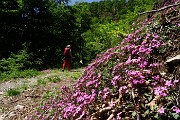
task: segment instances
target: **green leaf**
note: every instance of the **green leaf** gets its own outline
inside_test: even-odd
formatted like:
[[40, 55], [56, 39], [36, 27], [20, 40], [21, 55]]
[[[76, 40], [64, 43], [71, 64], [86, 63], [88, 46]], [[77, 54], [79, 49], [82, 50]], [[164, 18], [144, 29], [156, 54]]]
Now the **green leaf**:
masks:
[[148, 98], [148, 101], [151, 101], [152, 100], [152, 96], [151, 94]]
[[154, 118], [158, 118], [158, 113], [156, 113], [156, 116], [155, 114]]
[[148, 110], [145, 111], [145, 116], [151, 112]]
[[175, 113], [172, 113], [173, 117], [177, 120], [179, 118], [180, 118], [179, 114]]
[[134, 110], [132, 113], [133, 118], [134, 117], [136, 116], [136, 112]]
[[144, 93], [145, 96], [151, 96], [147, 93]]

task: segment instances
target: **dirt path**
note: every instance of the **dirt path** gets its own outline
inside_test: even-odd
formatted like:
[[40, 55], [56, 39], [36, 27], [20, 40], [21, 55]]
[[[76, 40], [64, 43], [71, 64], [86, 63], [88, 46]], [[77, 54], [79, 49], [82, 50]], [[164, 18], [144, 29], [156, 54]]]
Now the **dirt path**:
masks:
[[[21, 79], [8, 81], [0, 84], [0, 120], [26, 120], [28, 115], [32, 114], [41, 103], [47, 99], [51, 94], [56, 92], [64, 85], [68, 85], [68, 86], [75, 82], [75, 81], [81, 73], [81, 69], [76, 71], [69, 72], [64, 72], [58, 71], [54, 72], [52, 71], [46, 74], [36, 77], [28, 79]], [[20, 88], [24, 86], [28, 86], [27, 89], [22, 90], [20, 94], [15, 96], [7, 96], [6, 93], [8, 89], [11, 89]]]

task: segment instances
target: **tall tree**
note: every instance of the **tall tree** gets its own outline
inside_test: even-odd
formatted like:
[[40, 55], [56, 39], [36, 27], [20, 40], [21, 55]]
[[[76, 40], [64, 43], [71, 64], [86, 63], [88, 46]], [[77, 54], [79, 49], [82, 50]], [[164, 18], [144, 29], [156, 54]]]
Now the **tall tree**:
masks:
[[84, 54], [85, 50], [84, 52], [85, 43], [84, 39], [82, 37], [82, 33], [83, 33], [89, 29], [90, 28], [91, 20], [91, 14], [90, 9], [88, 3], [83, 2], [73, 6], [74, 11], [75, 9], [75, 13], [74, 15], [76, 19], [75, 23], [74, 36], [75, 37], [73, 41], [74, 46], [77, 52], [76, 54], [77, 58], [77, 62], [78, 61], [81, 59], [85, 60], [84, 59], [84, 56], [85, 52]]
[[19, 8], [17, 0], [1, 0], [0, 5], [0, 38], [0, 58], [7, 57], [10, 53], [12, 51], [18, 51], [16, 50], [20, 47], [19, 34], [21, 30], [20, 27], [20, 18], [21, 20], [20, 8]]

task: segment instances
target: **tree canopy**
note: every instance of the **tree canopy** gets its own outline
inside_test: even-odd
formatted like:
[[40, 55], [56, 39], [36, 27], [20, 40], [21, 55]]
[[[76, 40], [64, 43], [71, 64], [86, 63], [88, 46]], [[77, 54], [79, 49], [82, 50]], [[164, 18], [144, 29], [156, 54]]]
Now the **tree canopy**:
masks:
[[[128, 2], [125, 0], [101, 0], [103, 1], [89, 3], [85, 2], [81, 2], [70, 6], [68, 5], [69, 1], [67, 0], [1, 0], [0, 4], [1, 8], [0, 13], [0, 26], [1, 24], [0, 33], [0, 59], [10, 57], [12, 53], [17, 54], [22, 50], [26, 50], [27, 54], [30, 54], [29, 60], [32, 64], [29, 66], [25, 66], [27, 67], [39, 69], [44, 69], [50, 67], [58, 67], [61, 63], [62, 55], [62, 51], [67, 44], [71, 44], [74, 56], [74, 60], [73, 65], [78, 66], [81, 59], [84, 63], [88, 63], [95, 58], [98, 53], [100, 53], [110, 47], [114, 46], [119, 43], [122, 39], [127, 34], [132, 31], [130, 26], [137, 17], [137, 13], [145, 11], [151, 9], [155, 0], [150, 0], [146, 1], [142, 0], [129, 0]], [[120, 36], [117, 39], [116, 36]]]

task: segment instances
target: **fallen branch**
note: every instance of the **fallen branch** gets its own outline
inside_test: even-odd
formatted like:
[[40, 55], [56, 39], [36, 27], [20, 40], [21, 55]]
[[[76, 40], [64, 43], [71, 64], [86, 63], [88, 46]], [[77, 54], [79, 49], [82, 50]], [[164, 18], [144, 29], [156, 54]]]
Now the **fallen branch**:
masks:
[[15, 100], [10, 102], [11, 104], [14, 103], [18, 102], [18, 101], [22, 99], [17, 99]]
[[40, 95], [25, 95], [25, 97], [37, 98], [42, 96]]
[[154, 106], [157, 106], [157, 102], [160, 101], [161, 97], [162, 96], [155, 96], [155, 97], [148, 105], [152, 111], [153, 109], [154, 111]]
[[114, 116], [113, 112], [108, 118], [107, 120], [112, 120]]
[[180, 5], [180, 3], [176, 3], [176, 4], [166, 6], [156, 10], [148, 11], [137, 14], [140, 15], [148, 13], [158, 12], [169, 8], [171, 7], [178, 6]]
[[95, 120], [97, 115], [102, 114], [104, 112], [106, 112], [112, 110], [112, 107], [108, 107], [101, 109], [98, 111], [92, 114], [91, 120]]

